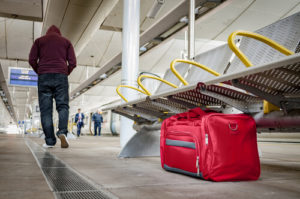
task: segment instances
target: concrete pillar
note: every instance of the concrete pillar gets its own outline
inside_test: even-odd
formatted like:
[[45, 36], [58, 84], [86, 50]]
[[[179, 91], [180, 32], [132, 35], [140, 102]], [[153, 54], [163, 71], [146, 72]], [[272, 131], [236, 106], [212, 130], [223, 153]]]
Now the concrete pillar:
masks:
[[[121, 81], [122, 85], [128, 85], [132, 86], [137, 87], [137, 83], [139, 60], [139, 34], [140, 28], [139, 30], [140, 18], [140, 0], [123, 0], [123, 36], [122, 40], [123, 44], [122, 57], [122, 79]], [[132, 127], [133, 121], [128, 119], [124, 117], [121, 117], [121, 128], [120, 141], [121, 147], [125, 146], [125, 145], [136, 132]], [[122, 92], [125, 98], [126, 98], [130, 101], [136, 99], [139, 95], [134, 91], [130, 89], [124, 88], [123, 87]]]

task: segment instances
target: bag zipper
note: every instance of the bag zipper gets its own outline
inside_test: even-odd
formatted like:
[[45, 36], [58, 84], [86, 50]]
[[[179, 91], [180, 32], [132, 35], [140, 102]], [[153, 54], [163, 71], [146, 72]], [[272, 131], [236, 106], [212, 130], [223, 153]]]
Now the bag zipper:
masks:
[[197, 156], [196, 164], [197, 172], [197, 176], [201, 175], [200, 174], [199, 161], [199, 156]]
[[167, 135], [172, 134], [170, 135], [179, 134], [186, 135], [192, 137], [194, 139], [196, 147], [196, 165], [197, 171], [197, 176], [200, 176], [199, 158], [198, 150], [197, 149], [199, 149], [199, 147], [198, 138], [190, 133], [188, 133], [180, 131], [171, 131], [167, 133], [166, 136], [167, 138]]

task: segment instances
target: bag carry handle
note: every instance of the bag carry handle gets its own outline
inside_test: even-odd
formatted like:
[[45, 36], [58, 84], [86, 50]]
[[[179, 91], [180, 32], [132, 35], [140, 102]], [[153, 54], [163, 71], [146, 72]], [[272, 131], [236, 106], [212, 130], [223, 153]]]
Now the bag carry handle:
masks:
[[197, 108], [192, 109], [188, 111], [188, 115], [192, 114], [191, 113], [195, 114], [195, 116], [203, 116], [207, 114], [206, 112], [201, 109], [202, 108], [197, 107]]
[[201, 108], [197, 107], [198, 108], [191, 109], [187, 112], [177, 114], [171, 118], [173, 119], [171, 120], [174, 120], [186, 119], [190, 120], [192, 118], [199, 118], [207, 114], [208, 111], [209, 112], [214, 112], [208, 109], [207, 108], [207, 112], [205, 110], [204, 112]]
[[208, 109], [205, 109], [205, 111], [203, 110], [199, 107], [192, 109], [187, 112], [187, 115], [188, 119], [193, 118], [198, 118], [203, 117], [203, 116], [208, 114], [209, 113], [216, 113], [216, 111]]
[[201, 117], [207, 113], [200, 108], [198, 107], [193, 109], [192, 109], [187, 112], [176, 114], [176, 117], [175, 115], [174, 120], [181, 119], [188, 119], [188, 120], [192, 118], [197, 118]]

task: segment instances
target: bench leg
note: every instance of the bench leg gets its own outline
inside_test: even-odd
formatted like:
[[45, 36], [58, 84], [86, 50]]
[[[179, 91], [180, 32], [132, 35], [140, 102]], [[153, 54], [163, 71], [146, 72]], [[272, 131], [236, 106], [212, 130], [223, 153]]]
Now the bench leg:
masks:
[[128, 158], [136, 157], [155, 156], [160, 156], [160, 129], [161, 128], [158, 127], [154, 128], [140, 128], [137, 132], [127, 143], [120, 152], [119, 157]]

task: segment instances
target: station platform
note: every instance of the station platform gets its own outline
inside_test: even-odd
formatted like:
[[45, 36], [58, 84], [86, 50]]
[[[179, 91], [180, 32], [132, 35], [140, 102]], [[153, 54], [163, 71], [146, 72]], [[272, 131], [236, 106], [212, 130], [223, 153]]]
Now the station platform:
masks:
[[[209, 198], [213, 199], [230, 198], [265, 198], [300, 198], [300, 143], [297, 139], [293, 141], [263, 138], [259, 138], [259, 147], [261, 154], [261, 176], [258, 181], [238, 182], [209, 182], [178, 174], [171, 173], [163, 170], [160, 165], [160, 157], [128, 158], [117, 158], [120, 151], [119, 137], [103, 136], [99, 137], [85, 136], [75, 140], [70, 140], [70, 148], [61, 150], [59, 141], [55, 148], [44, 150], [41, 146], [44, 142], [41, 138], [25, 137], [14, 135], [0, 135], [0, 198], [32, 198], [102, 198], [97, 193], [107, 194], [103, 198], [142, 199], [169, 199], [179, 198], [190, 199]], [[61, 190], [53, 185], [59, 180], [67, 184], [80, 179], [93, 187], [85, 190], [86, 185], [80, 182], [77, 186], [76, 190], [72, 190], [72, 186], [65, 185], [66, 190]], [[54, 175], [47, 175], [49, 169], [55, 170]], [[47, 169], [43, 163], [47, 159], [48, 163]], [[66, 172], [58, 172], [59, 169]], [[51, 158], [55, 160], [51, 162]]]

